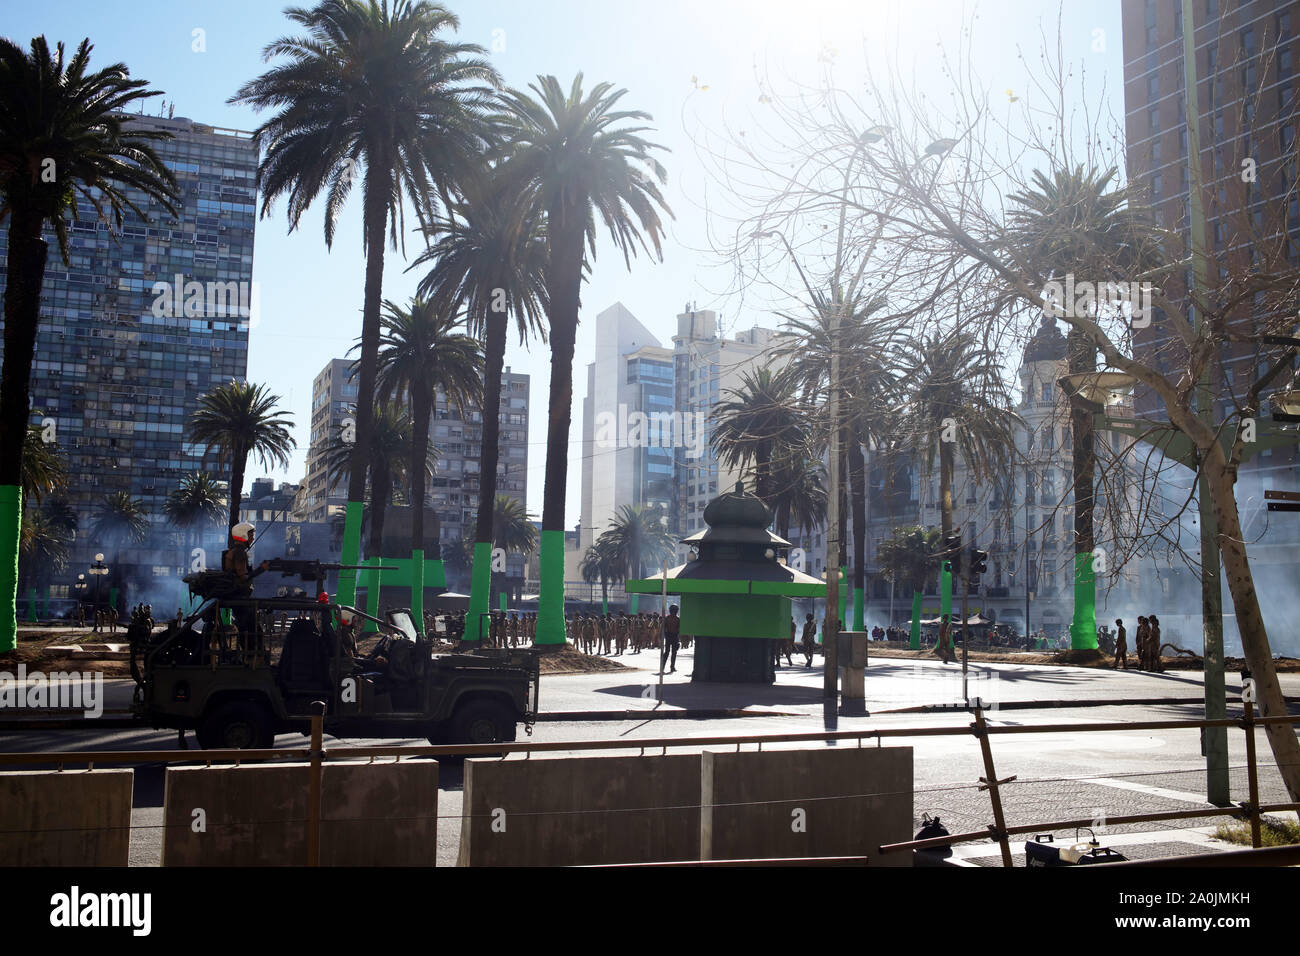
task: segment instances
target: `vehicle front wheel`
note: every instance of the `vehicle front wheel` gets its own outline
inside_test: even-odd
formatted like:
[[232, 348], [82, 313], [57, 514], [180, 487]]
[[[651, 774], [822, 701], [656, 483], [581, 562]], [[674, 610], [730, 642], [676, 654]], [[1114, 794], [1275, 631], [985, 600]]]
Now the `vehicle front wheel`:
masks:
[[451, 731], [451, 742], [458, 744], [484, 744], [512, 742], [516, 740], [516, 716], [513, 709], [501, 702], [492, 700], [473, 700], [459, 707], [453, 717]]
[[202, 749], [268, 749], [273, 746], [274, 740], [270, 717], [265, 707], [251, 701], [237, 700], [217, 705], [204, 716], [195, 734]]

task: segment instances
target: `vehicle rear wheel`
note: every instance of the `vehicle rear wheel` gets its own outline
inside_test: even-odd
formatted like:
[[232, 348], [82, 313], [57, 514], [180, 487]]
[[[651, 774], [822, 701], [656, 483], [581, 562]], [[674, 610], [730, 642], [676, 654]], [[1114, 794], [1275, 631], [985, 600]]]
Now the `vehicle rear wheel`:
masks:
[[452, 720], [451, 734], [452, 742], [459, 744], [484, 744], [513, 742], [516, 738], [516, 716], [512, 708], [499, 701], [479, 699], [470, 701], [458, 708]]
[[268, 749], [273, 745], [274, 739], [270, 717], [264, 706], [248, 700], [234, 700], [215, 706], [203, 718], [196, 735], [202, 749]]

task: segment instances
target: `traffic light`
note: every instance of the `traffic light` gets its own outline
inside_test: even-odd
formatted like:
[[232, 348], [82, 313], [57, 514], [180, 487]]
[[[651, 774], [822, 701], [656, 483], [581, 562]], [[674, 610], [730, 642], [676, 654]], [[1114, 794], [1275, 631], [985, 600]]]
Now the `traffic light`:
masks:
[[942, 538], [942, 549], [940, 555], [940, 570], [950, 569], [955, 570], [958, 559], [961, 553], [962, 539], [960, 534], [950, 534]]
[[978, 575], [987, 571], [987, 563], [989, 555], [988, 551], [977, 549], [972, 543], [969, 556], [969, 571], [972, 577]]

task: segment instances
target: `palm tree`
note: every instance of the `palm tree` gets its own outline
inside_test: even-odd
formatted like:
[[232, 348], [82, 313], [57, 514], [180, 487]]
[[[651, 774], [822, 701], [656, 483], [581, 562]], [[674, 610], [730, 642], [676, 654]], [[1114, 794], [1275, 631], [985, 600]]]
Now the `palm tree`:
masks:
[[796, 526], [810, 531], [821, 527], [826, 523], [828, 498], [824, 481], [825, 467], [819, 459], [811, 458], [797, 459], [792, 457], [786, 466], [775, 472], [774, 479], [775, 489], [772, 495], [775, 524], [781, 537], [789, 539], [791, 526]]
[[200, 397], [197, 408], [189, 423], [190, 439], [229, 463], [228, 502], [228, 530], [238, 523], [246, 465], [250, 455], [255, 454], [264, 468], [288, 467], [290, 453], [296, 444], [289, 431], [292, 421], [290, 413], [276, 409], [281, 397], [270, 394], [266, 386], [232, 380]]
[[[442, 5], [417, 0], [325, 0], [312, 9], [290, 8], [285, 15], [306, 29], [307, 36], [279, 38], [264, 49], [266, 60], [285, 55], [289, 60], [244, 85], [230, 101], [279, 110], [255, 131], [256, 139], [264, 151], [259, 173], [265, 216], [279, 195], [287, 195], [291, 231], [314, 200], [325, 191], [324, 237], [332, 247], [336, 225], [357, 176], [363, 176], [363, 244], [366, 266], [358, 382], [357, 432], [349, 473], [347, 519], [342, 558], [345, 564], [355, 563], [359, 553], [362, 505], [371, 450], [372, 405], [375, 401], [385, 247], [404, 231], [404, 194], [422, 222], [427, 221], [436, 197], [445, 203], [456, 181], [480, 164], [497, 72], [484, 60], [481, 46], [447, 42], [440, 34], [459, 29], [459, 20]], [[355, 596], [353, 579], [347, 575], [340, 584], [340, 601], [350, 604]]]
[[[69, 558], [69, 546], [74, 536], [75, 516], [73, 525], [70, 529], [57, 511], [52, 514], [47, 508], [33, 508], [24, 513], [21, 531], [19, 557], [19, 580], [33, 592], [47, 586], [53, 574], [63, 570], [67, 565]], [[36, 606], [33, 600], [29, 605], [29, 619], [36, 620]]]
[[[926, 334], [899, 347], [895, 358], [904, 388], [898, 431], [899, 439], [920, 457], [924, 467], [933, 473], [936, 451], [938, 458], [941, 529], [944, 539], [953, 533], [952, 481], [956, 454], [960, 452], [972, 481], [984, 483], [1005, 472], [1014, 448], [1014, 429], [1022, 420], [1010, 408], [1010, 398], [1003, 383], [999, 355], [981, 345], [973, 333], [956, 330]], [[948, 618], [946, 613], [940, 625], [939, 653], [947, 653]]]
[[8, 39], [0, 39], [0, 220], [9, 219], [4, 308], [4, 352], [0, 389], [0, 653], [16, 647], [16, 579], [14, 575], [21, 523], [23, 462], [28, 437], [29, 383], [39, 319], [40, 297], [49, 249], [42, 233], [47, 225], [53, 229], [64, 264], [68, 264], [67, 215], [75, 215], [79, 197], [121, 227], [124, 208], [147, 220], [128, 192], [135, 189], [175, 211], [176, 181], [152, 147], [171, 133], [136, 127], [126, 115], [137, 102], [162, 93], [146, 89], [147, 81], [130, 79], [127, 67], [120, 62], [94, 72], [89, 67], [92, 46], [87, 38], [66, 61], [62, 42], [51, 51], [43, 35], [31, 40], [29, 53]]
[[119, 546], [143, 543], [148, 537], [150, 525], [143, 501], [133, 498], [124, 490], [104, 495], [90, 529], [90, 535], [93, 540]]
[[[893, 430], [893, 416], [889, 414], [896, 384], [886, 359], [899, 337], [895, 324], [878, 318], [887, 301], [884, 296], [864, 297], [856, 294], [849, 302], [839, 303], [835, 296], [816, 295], [809, 316], [784, 316], [791, 339], [776, 350], [777, 357], [787, 359], [789, 374], [797, 380], [804, 403], [814, 408], [822, 408], [828, 399], [833, 341], [838, 343], [842, 410], [841, 445], [844, 449], [849, 479], [846, 484], [853, 526], [852, 586], [854, 595], [854, 630], [864, 629], [867, 505], [864, 446], [881, 444]], [[843, 530], [846, 511], [841, 509], [840, 542], [846, 542]]]
[[[1165, 259], [1153, 235], [1151, 210], [1138, 201], [1138, 185], [1117, 186], [1118, 170], [1077, 167], [1055, 169], [1050, 177], [1038, 170], [1033, 174], [1033, 188], [1011, 195], [1008, 222], [1013, 236], [1041, 275], [1059, 278], [1070, 272], [1087, 275], [1094, 280], [1124, 281], [1160, 267]], [[1095, 543], [1094, 522], [1095, 476], [1094, 409], [1074, 395], [1071, 401], [1072, 468], [1074, 509], [1074, 611], [1071, 629], [1072, 649], [1096, 649], [1095, 582], [1092, 569]], [[1078, 374], [1096, 371], [1096, 347], [1079, 328], [1072, 325], [1067, 335], [1068, 372]]]
[[473, 546], [473, 577], [465, 641], [478, 640], [490, 600], [490, 566], [499, 456], [501, 384], [508, 327], [512, 313], [522, 346], [534, 333], [545, 340], [545, 330], [541, 320], [547, 302], [544, 277], [547, 250], [543, 215], [522, 201], [511, 179], [508, 163], [500, 164], [484, 176], [460, 184], [466, 200], [454, 203], [446, 215], [435, 217], [425, 232], [431, 244], [411, 268], [432, 263], [417, 292], [434, 300], [445, 314], [465, 314], [470, 333], [485, 339], [478, 511]]
[[508, 495], [500, 494], [495, 499], [492, 542], [494, 546], [508, 552], [513, 552], [525, 555], [530, 554], [536, 549], [538, 537], [537, 530], [523, 503]]
[[739, 388], [727, 390], [725, 399], [716, 405], [712, 414], [715, 422], [710, 441], [716, 455], [727, 467], [735, 470], [748, 469], [754, 478], [755, 494], [770, 507], [777, 507], [778, 474], [798, 470], [812, 453], [809, 437], [813, 432], [810, 419], [799, 402], [799, 379], [789, 368], [774, 371], [770, 365], [743, 373]]
[[21, 473], [21, 484], [24, 501], [34, 502], [39, 505], [47, 495], [58, 493], [66, 490], [68, 481], [67, 465], [56, 443], [44, 441], [42, 426], [33, 424], [28, 427], [22, 456]]
[[[407, 501], [412, 458], [413, 432], [411, 418], [394, 403], [378, 402], [371, 405], [372, 458], [369, 464], [370, 500], [366, 554], [371, 558], [381, 558], [385, 512], [389, 503]], [[353, 443], [341, 432], [332, 437], [327, 447], [325, 463], [331, 490], [339, 484], [352, 466]], [[426, 441], [425, 476], [432, 474], [437, 455], [434, 449]]]
[[923, 592], [937, 582], [939, 567], [938, 555], [941, 548], [941, 532], [937, 529], [925, 529], [919, 526], [894, 528], [893, 537], [880, 542], [877, 547], [876, 560], [884, 577], [913, 595], [913, 609], [911, 631], [911, 644], [914, 650], [920, 648], [920, 611]]
[[457, 538], [443, 545], [441, 549], [448, 579], [449, 585], [458, 590], [463, 588], [464, 584], [472, 563], [472, 553], [462, 538]]
[[624, 505], [619, 510], [608, 528], [597, 539], [607, 555], [619, 568], [621, 578], [643, 578], [646, 560], [656, 565], [667, 560], [674, 554], [676, 541], [667, 524], [667, 516], [662, 508]]
[[551, 378], [541, 546], [541, 590], [536, 644], [565, 645], [563, 559], [569, 435], [572, 407], [572, 368], [580, 305], [580, 289], [588, 251], [594, 259], [598, 217], [629, 266], [638, 245], [662, 258], [661, 239], [665, 231], [659, 210], [671, 214], [657, 183], [666, 181], [666, 171], [651, 154], [660, 147], [643, 138], [644, 126], [628, 125], [650, 119], [647, 113], [615, 109], [626, 92], [603, 82], [584, 95], [581, 74], [576, 76], [567, 95], [554, 75], [540, 77], [530, 87], [535, 97], [513, 89], [503, 94], [502, 136], [511, 144], [510, 161], [511, 178], [530, 207], [545, 214], [548, 247], [545, 273], [546, 305], [551, 353]]
[[608, 609], [608, 585], [625, 579], [625, 565], [613, 553], [608, 541], [597, 540], [587, 549], [579, 566], [579, 570], [585, 582], [591, 584], [599, 581], [602, 589], [602, 608]]
[[195, 472], [183, 477], [178, 487], [170, 492], [164, 504], [163, 511], [169, 522], [187, 537], [205, 526], [218, 525], [226, 511], [226, 495], [222, 484], [204, 472]]
[[417, 464], [428, 460], [430, 424], [439, 389], [449, 404], [459, 410], [463, 419], [467, 405], [481, 404], [483, 356], [477, 340], [457, 331], [459, 324], [453, 313], [441, 313], [429, 299], [416, 297], [405, 310], [390, 301], [385, 301], [377, 386], [380, 400], [388, 403], [404, 393], [410, 402], [412, 417], [411, 461], [406, 470], [410, 480], [410, 504], [412, 511], [412, 551], [411, 600], [412, 620], [423, 622], [424, 561], [425, 557], [424, 508], [426, 497], [426, 469]]

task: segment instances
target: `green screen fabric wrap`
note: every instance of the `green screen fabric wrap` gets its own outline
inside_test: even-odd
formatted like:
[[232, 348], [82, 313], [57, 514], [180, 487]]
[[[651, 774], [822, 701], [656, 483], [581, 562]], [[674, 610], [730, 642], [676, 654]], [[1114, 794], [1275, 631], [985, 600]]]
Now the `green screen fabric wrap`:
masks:
[[1094, 555], [1090, 552], [1074, 554], [1074, 613], [1070, 629], [1072, 650], [1093, 649], [1098, 648], [1095, 608], [1095, 573], [1093, 569]]
[[465, 625], [464, 641], [478, 641], [487, 635], [487, 615], [490, 609], [491, 565], [492, 546], [490, 542], [475, 542], [472, 563], [471, 594]]
[[564, 530], [542, 530], [541, 535], [539, 559], [540, 583], [539, 607], [535, 645], [563, 645], [566, 641], [566, 630], [564, 614]]
[[[357, 565], [360, 553], [361, 529], [363, 510], [362, 503], [349, 501], [346, 506], [344, 531], [340, 564], [346, 565]], [[346, 568], [340, 571], [337, 602], [347, 606], [355, 606], [356, 584], [357, 571]]]

